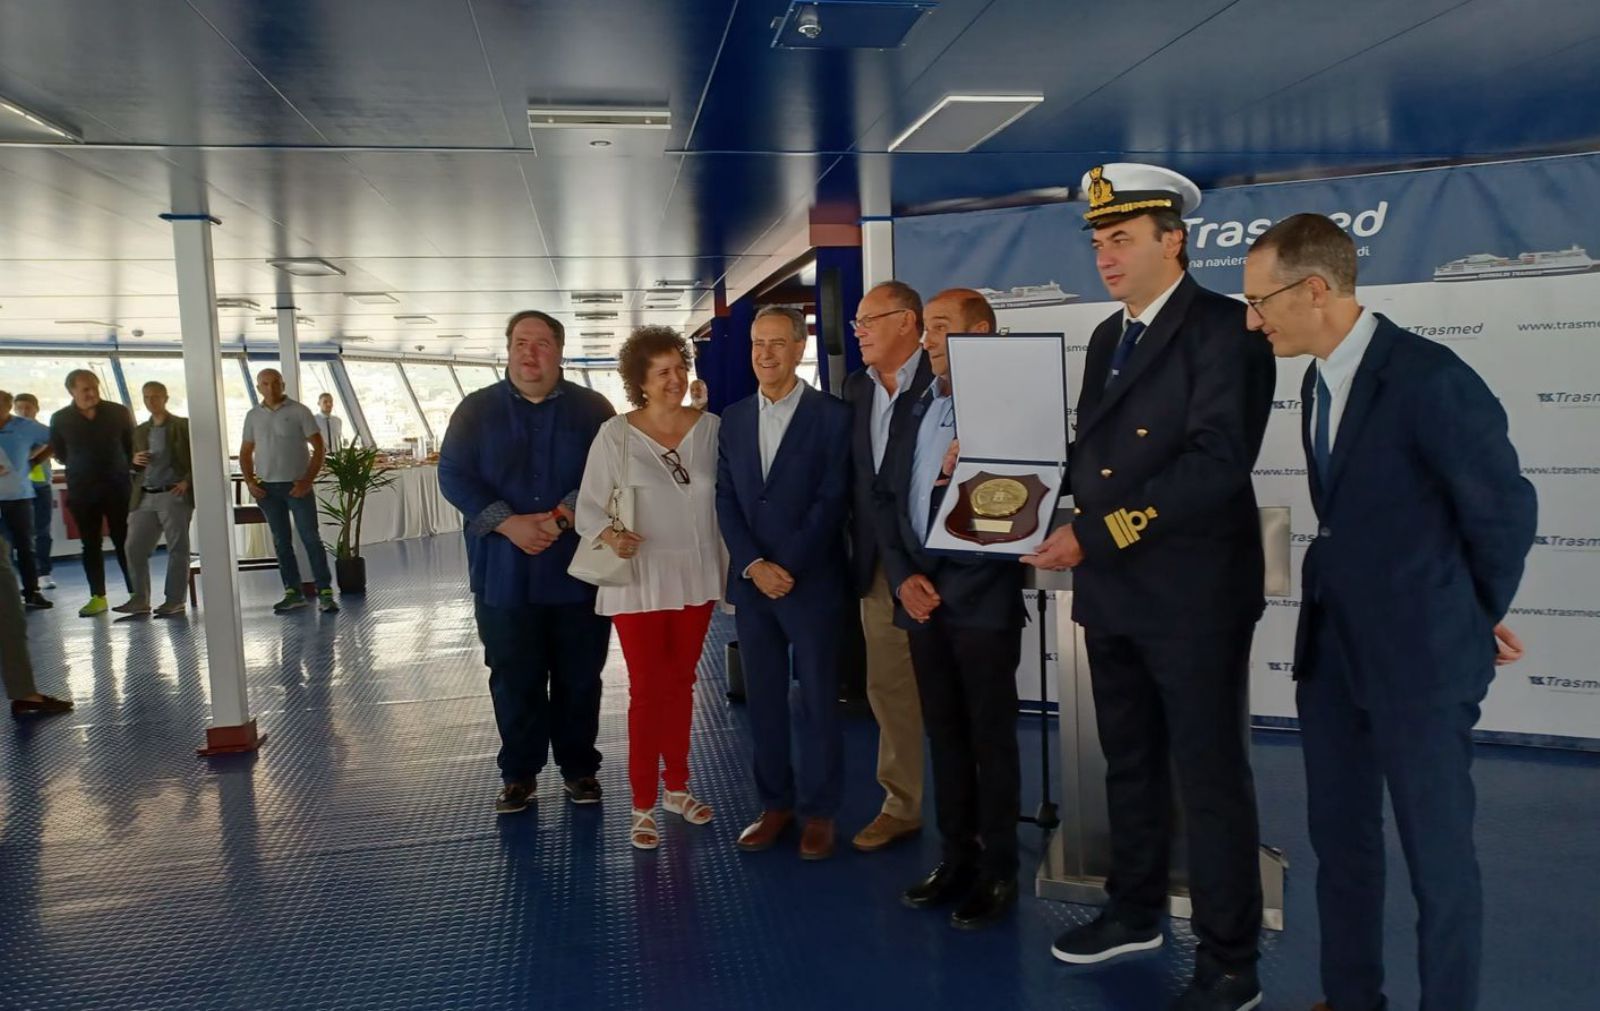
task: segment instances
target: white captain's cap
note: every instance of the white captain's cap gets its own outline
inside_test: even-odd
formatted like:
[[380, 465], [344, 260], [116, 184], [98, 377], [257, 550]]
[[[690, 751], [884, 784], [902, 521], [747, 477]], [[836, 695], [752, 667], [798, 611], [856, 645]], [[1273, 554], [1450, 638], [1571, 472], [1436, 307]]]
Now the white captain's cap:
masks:
[[1192, 181], [1177, 172], [1157, 166], [1137, 163], [1108, 163], [1091, 168], [1083, 177], [1081, 196], [1088, 201], [1089, 208], [1084, 215], [1087, 228], [1097, 227], [1101, 221], [1169, 209], [1182, 216], [1192, 213], [1201, 203], [1200, 190]]

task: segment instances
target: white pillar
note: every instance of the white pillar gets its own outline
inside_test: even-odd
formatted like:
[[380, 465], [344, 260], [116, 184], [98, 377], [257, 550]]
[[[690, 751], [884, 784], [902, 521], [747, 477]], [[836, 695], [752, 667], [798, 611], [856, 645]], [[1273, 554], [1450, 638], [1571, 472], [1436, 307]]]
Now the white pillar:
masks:
[[281, 304], [275, 307], [277, 313], [280, 371], [284, 379], [286, 396], [297, 402], [305, 403], [302, 393], [300, 359], [297, 330], [296, 306]]
[[161, 216], [172, 223], [192, 456], [192, 485], [196, 501], [196, 521], [204, 605], [201, 609], [212, 710], [204, 754], [255, 750], [259, 742], [254, 719], [249, 716], [241, 618], [237, 590], [237, 558], [233, 539], [232, 494], [227, 448], [224, 442], [224, 404], [210, 227], [221, 223], [205, 214], [172, 214]]
[[885, 219], [866, 219], [861, 222], [862, 238], [863, 290], [869, 290], [876, 285], [894, 278], [893, 233], [893, 222]]

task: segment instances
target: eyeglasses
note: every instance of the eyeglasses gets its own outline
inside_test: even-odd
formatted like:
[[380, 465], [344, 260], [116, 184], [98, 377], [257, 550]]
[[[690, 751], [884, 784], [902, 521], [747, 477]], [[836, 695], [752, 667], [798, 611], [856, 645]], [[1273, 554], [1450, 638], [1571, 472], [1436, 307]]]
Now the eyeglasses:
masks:
[[900, 312], [911, 312], [909, 308], [900, 308], [852, 319], [848, 322], [853, 330], [864, 330], [872, 321]]
[[1314, 275], [1307, 275], [1264, 296], [1254, 299], [1246, 297], [1244, 300], [1247, 307], [1260, 314], [1262, 305], [1269, 300], [1311, 279]]
[[684, 466], [676, 449], [661, 454], [662, 458], [667, 465], [674, 480], [681, 485], [688, 485], [690, 481], [690, 474]]

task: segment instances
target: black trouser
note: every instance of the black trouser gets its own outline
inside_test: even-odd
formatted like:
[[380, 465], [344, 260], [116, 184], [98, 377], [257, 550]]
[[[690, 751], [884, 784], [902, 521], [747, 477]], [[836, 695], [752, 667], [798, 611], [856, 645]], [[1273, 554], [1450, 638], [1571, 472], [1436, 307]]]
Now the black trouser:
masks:
[[1017, 825], [1020, 808], [1020, 766], [1017, 741], [1017, 695], [1015, 678], [1021, 650], [1021, 629], [976, 629], [951, 626], [936, 609], [934, 617], [908, 634], [932, 764], [935, 808], [945, 863], [978, 866], [987, 877], [1014, 879], [1018, 870]]
[[134, 590], [127, 563], [125, 549], [131, 492], [131, 484], [123, 482], [82, 492], [68, 486], [68, 507], [79, 530], [83, 565], [93, 596], [102, 597], [106, 592], [102, 543], [102, 527], [108, 528], [129, 594]]
[[1187, 833], [1189, 888], [1193, 905], [1192, 925], [1199, 940], [1199, 957], [1232, 971], [1255, 963], [1262, 910], [1259, 867], [1259, 832], [1248, 746], [1248, 658], [1252, 632], [1250, 626], [1209, 635], [1135, 637], [1089, 633], [1085, 634], [1101, 746], [1107, 761], [1106, 783], [1112, 846], [1108, 915], [1140, 930], [1158, 925], [1167, 903], [1172, 801], [1171, 770], [1175, 764]]
[[25, 595], [35, 595], [39, 589], [39, 570], [37, 562], [34, 523], [35, 500], [31, 497], [25, 499], [0, 501], [0, 533], [9, 540], [9, 544], [0, 543], [0, 550], [8, 551], [14, 546], [17, 557], [17, 565], [22, 581], [22, 588]]
[[601, 673], [607, 657], [611, 619], [594, 613], [593, 605], [527, 605], [511, 608], [490, 607], [479, 598], [474, 609], [490, 672], [489, 685], [501, 741], [498, 764], [504, 782], [532, 781], [544, 766], [551, 750], [565, 781], [596, 775], [602, 757], [595, 747], [602, 690]]

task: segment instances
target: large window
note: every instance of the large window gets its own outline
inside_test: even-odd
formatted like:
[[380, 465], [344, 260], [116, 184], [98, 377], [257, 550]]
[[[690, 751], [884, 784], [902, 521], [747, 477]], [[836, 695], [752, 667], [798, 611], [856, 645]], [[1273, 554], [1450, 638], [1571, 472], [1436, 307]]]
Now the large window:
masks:
[[34, 394], [39, 400], [41, 422], [48, 423], [49, 415], [71, 402], [64, 385], [66, 375], [74, 369], [86, 368], [99, 375], [101, 397], [121, 403], [121, 395], [116, 383], [109, 358], [77, 358], [16, 355], [0, 355], [0, 388], [14, 395], [25, 392]]
[[397, 362], [346, 359], [345, 368], [377, 446], [383, 449], [405, 450], [411, 447], [407, 441], [420, 439], [424, 434], [423, 423], [403, 382]]
[[231, 457], [236, 457], [242, 440], [245, 417], [255, 403], [250, 385], [246, 380], [242, 359], [236, 356], [226, 356], [221, 363], [223, 386], [225, 425], [225, 444]]
[[[121, 361], [130, 396], [134, 400], [133, 413], [142, 420], [145, 414], [141, 387], [148, 381], [161, 382], [166, 388], [168, 396], [167, 411], [186, 418], [190, 413], [187, 399], [187, 387], [184, 363], [181, 357], [134, 357], [123, 355]], [[231, 360], [226, 360], [221, 364], [224, 369], [237, 368]]]
[[[591, 388], [605, 396], [620, 414], [632, 410], [632, 405], [628, 403], [620, 375], [616, 367], [605, 367], [583, 370], [583, 377]], [[576, 381], [579, 376], [572, 376]]]
[[457, 378], [464, 392], [469, 394], [478, 389], [493, 385], [501, 379], [502, 375], [496, 367], [488, 365], [477, 365], [455, 364], [453, 367]]
[[451, 415], [461, 400], [461, 394], [451, 374], [450, 366], [445, 364], [408, 363], [402, 367], [436, 441], [442, 441]]
[[307, 406], [314, 412], [320, 413], [319, 399], [322, 393], [329, 393], [333, 399], [333, 414], [343, 421], [342, 436], [344, 442], [359, 441], [359, 432], [339, 386], [334, 382], [332, 366], [329, 361], [303, 361], [301, 366], [302, 378], [302, 392]]

